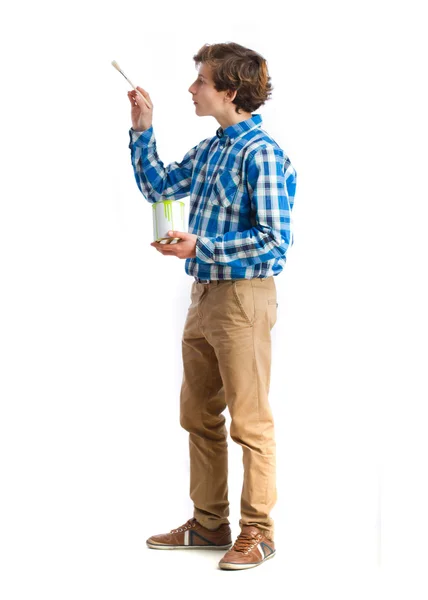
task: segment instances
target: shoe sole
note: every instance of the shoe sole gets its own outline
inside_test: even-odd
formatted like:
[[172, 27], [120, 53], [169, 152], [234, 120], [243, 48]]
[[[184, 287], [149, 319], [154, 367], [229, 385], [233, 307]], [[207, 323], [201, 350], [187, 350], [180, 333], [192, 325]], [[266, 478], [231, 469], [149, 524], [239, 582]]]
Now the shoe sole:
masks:
[[193, 549], [204, 550], [228, 550], [232, 547], [232, 543], [225, 545], [220, 546], [196, 545], [191, 546], [179, 545], [158, 544], [156, 543], [146, 542], [147, 546], [152, 549], [167, 550], [184, 549], [189, 550]]
[[266, 557], [261, 561], [257, 563], [240, 564], [238, 563], [219, 563], [219, 567], [224, 570], [239, 570], [253, 568], [261, 565], [262, 563], [276, 555], [276, 549], [273, 553]]

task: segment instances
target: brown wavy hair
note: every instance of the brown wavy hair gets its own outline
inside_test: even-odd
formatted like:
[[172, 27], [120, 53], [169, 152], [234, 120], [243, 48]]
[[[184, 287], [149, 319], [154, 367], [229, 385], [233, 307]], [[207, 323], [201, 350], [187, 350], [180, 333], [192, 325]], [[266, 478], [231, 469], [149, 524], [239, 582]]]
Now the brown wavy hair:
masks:
[[232, 102], [236, 105], [234, 110], [239, 114], [240, 109], [250, 113], [254, 112], [270, 98], [273, 88], [267, 67], [267, 62], [259, 53], [233, 42], [228, 43], [206, 44], [200, 48], [198, 52], [193, 57], [197, 67], [200, 63], [205, 63], [212, 69], [214, 87], [217, 91], [236, 90], [237, 94]]

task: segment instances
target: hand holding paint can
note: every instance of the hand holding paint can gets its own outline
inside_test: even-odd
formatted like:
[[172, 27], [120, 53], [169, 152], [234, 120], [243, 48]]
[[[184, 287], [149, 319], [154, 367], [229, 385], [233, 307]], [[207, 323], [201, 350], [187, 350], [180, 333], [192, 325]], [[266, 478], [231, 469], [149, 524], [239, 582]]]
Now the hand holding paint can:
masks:
[[163, 200], [153, 204], [153, 233], [154, 241], [162, 243], [177, 243], [180, 238], [172, 238], [168, 236], [168, 231], [172, 230], [181, 231], [188, 231], [185, 227], [185, 220], [184, 213], [185, 203], [177, 200]]

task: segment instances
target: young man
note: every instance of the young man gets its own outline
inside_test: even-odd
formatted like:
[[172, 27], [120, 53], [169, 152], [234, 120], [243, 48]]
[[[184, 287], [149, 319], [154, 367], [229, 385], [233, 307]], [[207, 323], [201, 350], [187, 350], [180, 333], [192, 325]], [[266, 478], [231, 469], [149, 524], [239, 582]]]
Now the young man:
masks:
[[[275, 554], [274, 525], [270, 512], [277, 500], [274, 424], [268, 400], [271, 363], [271, 330], [277, 320], [277, 297], [274, 279], [283, 269], [288, 248], [292, 245], [291, 217], [296, 185], [296, 173], [285, 153], [261, 127], [261, 115], [252, 113], [267, 100], [272, 90], [265, 60], [257, 53], [235, 43], [203, 45], [193, 58], [199, 70], [197, 78], [189, 88], [197, 116], [213, 116], [220, 125], [215, 136], [204, 140], [188, 152], [180, 163], [174, 162], [165, 167], [158, 156], [152, 121], [153, 104], [147, 91], [138, 88], [152, 106], [151, 110], [134, 90], [128, 93], [132, 108], [129, 148], [137, 186], [151, 204], [164, 199], [179, 199], [190, 195], [189, 232], [169, 232], [182, 240], [174, 245], [152, 244], [161, 254], [186, 259], [185, 272], [194, 278], [191, 290], [191, 301], [182, 338], [183, 378], [180, 399], [180, 424], [189, 434], [190, 468], [190, 496], [194, 505], [194, 514], [185, 524], [165, 534], [155, 535], [146, 540], [149, 547], [159, 549], [184, 548], [229, 549], [219, 563], [220, 568], [234, 570], [258, 566]], [[243, 449], [244, 477], [241, 500], [240, 534], [233, 545], [229, 526], [227, 432], [222, 414], [227, 406], [231, 417], [230, 435]]]

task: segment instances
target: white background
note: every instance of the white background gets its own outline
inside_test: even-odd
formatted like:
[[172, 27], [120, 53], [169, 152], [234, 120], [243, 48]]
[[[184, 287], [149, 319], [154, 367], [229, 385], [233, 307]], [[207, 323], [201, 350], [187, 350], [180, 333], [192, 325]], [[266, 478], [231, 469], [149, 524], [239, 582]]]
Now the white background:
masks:
[[[128, 599], [155, 596], [254, 597], [273, 593], [291, 599], [400, 597], [427, 598], [421, 577], [428, 558], [427, 428], [422, 409], [426, 401], [426, 231], [427, 93], [422, 3], [307, 1], [277, 3], [186, 2], [170, 3], [125, 2], [23, 3], [2, 10], [0, 35], [2, 54], [0, 273], [1, 297], [0, 530], [1, 598]], [[189, 488], [188, 436], [179, 424], [179, 394], [182, 374], [181, 337], [190, 297], [191, 278], [184, 273], [184, 260], [162, 256], [152, 246], [152, 208], [137, 189], [130, 160], [128, 83], [110, 64], [115, 59], [134, 83], [151, 93], [159, 154], [165, 165], [181, 157], [202, 139], [214, 135], [219, 124], [211, 117], [197, 118], [188, 88], [197, 75], [192, 57], [204, 43], [234, 41], [260, 52], [267, 60], [274, 87], [272, 99], [260, 110], [264, 127], [288, 154], [298, 174], [294, 212], [295, 241], [285, 269], [277, 279], [278, 320], [273, 330], [271, 401], [277, 432], [278, 500], [274, 510], [277, 556], [259, 568], [233, 574], [216, 569], [222, 552], [156, 552], [145, 547], [147, 537], [177, 527], [192, 516]], [[230, 515], [233, 537], [237, 537], [242, 473], [241, 448], [230, 440]]]

